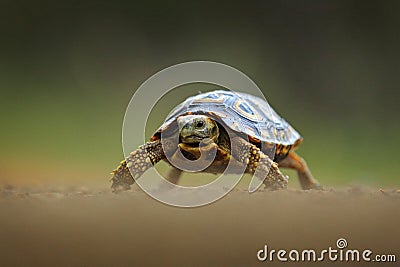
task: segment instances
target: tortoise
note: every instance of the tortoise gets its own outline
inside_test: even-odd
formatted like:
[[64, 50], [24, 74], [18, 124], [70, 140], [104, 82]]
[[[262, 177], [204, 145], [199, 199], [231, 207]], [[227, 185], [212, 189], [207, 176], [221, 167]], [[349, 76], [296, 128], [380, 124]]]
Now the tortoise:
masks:
[[[222, 173], [232, 157], [247, 173], [253, 174], [263, 181], [266, 187], [274, 190], [287, 188], [288, 177], [282, 174], [279, 167], [296, 169], [302, 189], [322, 189], [320, 185], [311, 173], [304, 159], [294, 152], [303, 139], [297, 131], [273, 110], [265, 100], [246, 93], [221, 90], [215, 90], [190, 97], [176, 107], [172, 111], [160, 128], [156, 131], [149, 141], [131, 153], [112, 173], [112, 190], [116, 192], [128, 189], [143, 173], [161, 160], [168, 161], [168, 155], [174, 156], [178, 150], [189, 160], [197, 160], [200, 156], [200, 142], [208, 140], [202, 151], [210, 151], [213, 147], [217, 151], [212, 164], [202, 171], [212, 173]], [[183, 171], [173, 166], [165, 178], [172, 183], [177, 184]], [[268, 154], [272, 146], [275, 148], [272, 155]]]

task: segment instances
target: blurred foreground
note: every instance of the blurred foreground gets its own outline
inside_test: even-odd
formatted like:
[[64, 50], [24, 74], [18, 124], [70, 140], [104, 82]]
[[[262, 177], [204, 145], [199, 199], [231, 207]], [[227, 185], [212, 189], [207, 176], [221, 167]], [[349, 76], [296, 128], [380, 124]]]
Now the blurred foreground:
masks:
[[[274, 265], [278, 262], [257, 262], [256, 252], [266, 244], [273, 249], [309, 249], [322, 250], [331, 246], [336, 248], [336, 239], [343, 238], [347, 239], [349, 249], [370, 249], [375, 253], [396, 255], [398, 262], [400, 255], [400, 230], [398, 226], [400, 197], [400, 191], [395, 189], [385, 190], [357, 187], [321, 192], [292, 190], [276, 192], [259, 191], [251, 195], [238, 188], [216, 203], [200, 208], [184, 209], [167, 206], [152, 199], [135, 187], [131, 191], [116, 195], [110, 193], [108, 189], [66, 188], [17, 188], [9, 186], [0, 188], [0, 208], [2, 215], [0, 222], [0, 253], [2, 266], [257, 266]], [[314, 265], [309, 263], [287, 263], [283, 266]], [[334, 263], [325, 261], [324, 265], [344, 265], [339, 262]], [[382, 262], [378, 266], [387, 266]]]

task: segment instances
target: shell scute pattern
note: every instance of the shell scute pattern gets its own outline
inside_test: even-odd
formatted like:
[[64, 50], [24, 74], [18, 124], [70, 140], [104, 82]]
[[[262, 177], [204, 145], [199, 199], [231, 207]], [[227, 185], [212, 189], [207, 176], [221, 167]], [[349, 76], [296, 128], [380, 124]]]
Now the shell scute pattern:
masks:
[[196, 114], [209, 114], [219, 119], [228, 127], [235, 131], [246, 134], [254, 140], [282, 145], [282, 150], [290, 149], [292, 146], [300, 143], [302, 138], [299, 133], [274, 111], [270, 105], [264, 100], [258, 97], [245, 93], [220, 90], [209, 92], [190, 97], [173, 109], [167, 118], [165, 122], [158, 131], [159, 132], [167, 128], [178, 117], [189, 113]]

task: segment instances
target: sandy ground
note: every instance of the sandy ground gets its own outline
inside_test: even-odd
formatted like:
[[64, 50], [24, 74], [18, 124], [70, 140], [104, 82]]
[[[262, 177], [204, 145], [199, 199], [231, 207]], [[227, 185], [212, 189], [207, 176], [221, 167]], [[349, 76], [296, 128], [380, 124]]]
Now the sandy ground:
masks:
[[[276, 266], [276, 261], [258, 262], [256, 252], [267, 245], [272, 249], [298, 250], [309, 249], [321, 250], [330, 247], [336, 248], [336, 239], [343, 238], [347, 239], [349, 249], [370, 249], [376, 254], [396, 254], [397, 263], [371, 263], [366, 266], [398, 266], [400, 259], [400, 191], [395, 189], [383, 190], [356, 187], [322, 192], [291, 190], [276, 192], [259, 191], [250, 195], [243, 190], [236, 190], [214, 204], [199, 208], [175, 208], [155, 201], [137, 188], [118, 195], [111, 194], [108, 189], [62, 188], [49, 189], [19, 188], [3, 186], [0, 190], [0, 266]], [[277, 264], [283, 266], [345, 266], [351, 263], [325, 261], [324, 263], [298, 263], [288, 262]]]

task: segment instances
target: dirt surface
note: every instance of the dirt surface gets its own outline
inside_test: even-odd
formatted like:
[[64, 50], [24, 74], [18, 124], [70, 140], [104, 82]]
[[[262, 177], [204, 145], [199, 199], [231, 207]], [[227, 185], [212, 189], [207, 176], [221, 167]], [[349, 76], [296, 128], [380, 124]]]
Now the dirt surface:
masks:
[[398, 266], [400, 259], [400, 191], [396, 189], [382, 190], [356, 187], [322, 192], [293, 190], [274, 192], [259, 191], [251, 195], [243, 190], [235, 190], [216, 203], [200, 208], [175, 208], [155, 201], [137, 188], [118, 195], [111, 194], [108, 189], [62, 188], [51, 189], [17, 188], [5, 186], [0, 189], [0, 266], [273, 266], [277, 265], [286, 266], [345, 266], [353, 263], [340, 262], [306, 263], [258, 261], [256, 253], [266, 245], [271, 249], [299, 250], [310, 249], [321, 250], [330, 247], [336, 248], [336, 239], [345, 238], [349, 249], [370, 249], [375, 254], [396, 254], [397, 263], [369, 263], [368, 266]]

